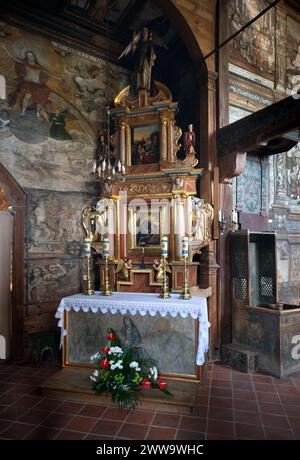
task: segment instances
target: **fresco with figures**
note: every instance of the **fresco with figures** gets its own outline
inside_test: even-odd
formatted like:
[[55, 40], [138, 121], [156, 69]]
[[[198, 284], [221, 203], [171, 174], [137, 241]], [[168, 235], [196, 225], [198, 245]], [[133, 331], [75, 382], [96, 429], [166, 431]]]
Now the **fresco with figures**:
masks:
[[6, 80], [6, 98], [0, 100], [0, 161], [25, 191], [28, 197], [27, 216], [28, 229], [26, 253], [28, 254], [27, 281], [28, 288], [26, 301], [28, 305], [46, 302], [57, 302], [64, 296], [80, 291], [80, 246], [83, 236], [80, 220], [81, 209], [94, 204], [98, 191], [96, 183], [90, 174], [100, 133], [106, 129], [106, 105], [128, 82], [128, 72], [103, 60], [7, 24], [0, 22], [1, 31], [0, 50], [0, 73]]
[[[297, 83], [298, 77], [300, 73], [300, 23], [299, 18], [288, 9], [283, 10], [281, 6], [273, 8], [257, 20], [231, 41], [229, 45], [230, 61], [241, 67], [241, 68], [262, 76], [273, 82], [275, 88], [283, 91], [287, 88], [291, 90]], [[268, 0], [229, 0], [229, 21], [230, 35], [236, 32], [248, 22], [269, 6]]]
[[145, 358], [151, 356], [156, 362], [159, 369], [163, 369], [164, 373], [191, 375], [195, 375], [195, 342], [196, 338], [195, 329], [195, 320], [189, 317], [185, 318], [155, 317], [149, 321], [149, 316], [134, 315], [136, 316], [107, 313], [77, 312], [71, 311], [69, 315], [68, 354], [68, 361], [72, 363], [89, 364], [90, 358], [106, 342], [107, 325], [115, 329], [122, 344], [133, 347], [138, 355]]

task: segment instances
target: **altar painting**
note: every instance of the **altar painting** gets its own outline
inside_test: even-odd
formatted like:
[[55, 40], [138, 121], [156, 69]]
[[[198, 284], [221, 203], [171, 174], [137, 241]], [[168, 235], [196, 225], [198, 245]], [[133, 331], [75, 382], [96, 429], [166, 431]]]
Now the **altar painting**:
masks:
[[132, 128], [132, 146], [131, 151], [132, 157], [132, 161], [131, 161], [133, 165], [144, 164], [154, 164], [159, 162], [159, 124], [152, 124], [154, 125], [142, 126]]
[[68, 328], [67, 345], [67, 364], [89, 364], [91, 356], [100, 350], [106, 342], [107, 328], [112, 327], [116, 332], [121, 341], [122, 346], [127, 345], [134, 348], [138, 355], [142, 357], [150, 357], [155, 360], [158, 368], [163, 374], [170, 374], [192, 376], [196, 376], [196, 336], [197, 321], [191, 318], [154, 317], [137, 315], [133, 316], [129, 314], [123, 315], [119, 313], [113, 314], [109, 313], [75, 312], [71, 310], [68, 314]]

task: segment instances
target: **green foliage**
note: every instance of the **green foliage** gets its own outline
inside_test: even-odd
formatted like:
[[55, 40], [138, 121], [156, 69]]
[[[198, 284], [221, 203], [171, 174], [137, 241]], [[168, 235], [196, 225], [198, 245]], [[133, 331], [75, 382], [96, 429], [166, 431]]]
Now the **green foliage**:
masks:
[[102, 354], [98, 353], [91, 357], [91, 362], [99, 367], [91, 374], [92, 387], [97, 394], [110, 394], [114, 403], [123, 408], [134, 409], [138, 401], [140, 388], [155, 388], [170, 396], [173, 396], [166, 387], [166, 383], [158, 379], [158, 374], [154, 360], [138, 357], [134, 349], [127, 346], [123, 348], [119, 347], [120, 342], [114, 330], [110, 328], [107, 331], [107, 340], [106, 345], [102, 350]]

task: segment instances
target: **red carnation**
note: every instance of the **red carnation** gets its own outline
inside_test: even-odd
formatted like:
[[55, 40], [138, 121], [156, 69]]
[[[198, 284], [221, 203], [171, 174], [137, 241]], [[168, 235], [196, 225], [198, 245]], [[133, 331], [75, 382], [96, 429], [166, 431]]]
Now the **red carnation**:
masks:
[[158, 381], [158, 385], [160, 389], [165, 389], [167, 387], [167, 383], [164, 381]]
[[151, 387], [151, 382], [149, 381], [145, 378], [144, 378], [141, 383], [142, 383], [143, 387], [147, 389], [150, 389]]
[[116, 334], [115, 334], [111, 332], [107, 335], [107, 340], [115, 340], [116, 338]]
[[100, 363], [101, 366], [104, 367], [108, 367], [109, 365], [109, 360], [105, 359], [106, 360], [102, 360]]
[[103, 347], [101, 351], [106, 353], [109, 352], [110, 348], [111, 347], [104, 347], [104, 349]]

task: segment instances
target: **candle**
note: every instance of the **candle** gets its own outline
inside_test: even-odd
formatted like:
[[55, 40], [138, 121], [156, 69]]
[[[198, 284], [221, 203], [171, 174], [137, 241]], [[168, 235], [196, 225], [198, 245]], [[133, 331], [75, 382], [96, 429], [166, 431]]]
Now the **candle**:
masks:
[[189, 253], [189, 243], [188, 236], [187, 238], [186, 236], [182, 238], [182, 254], [183, 258], [187, 258]]
[[103, 241], [103, 245], [102, 247], [103, 249], [102, 254], [103, 252], [103, 257], [108, 257], [109, 255], [109, 240], [108, 238], [104, 238]]
[[91, 253], [91, 242], [89, 238], [87, 236], [85, 239], [84, 237], [83, 247], [83, 251], [85, 255], [90, 255]]
[[163, 258], [167, 258], [168, 256], [168, 238], [169, 237], [165, 236], [163, 238], [162, 236], [161, 243], [161, 254]]
[[220, 208], [219, 212], [218, 216], [219, 214], [219, 222], [222, 222], [222, 211]]

